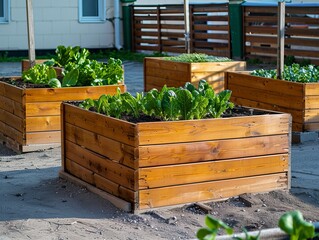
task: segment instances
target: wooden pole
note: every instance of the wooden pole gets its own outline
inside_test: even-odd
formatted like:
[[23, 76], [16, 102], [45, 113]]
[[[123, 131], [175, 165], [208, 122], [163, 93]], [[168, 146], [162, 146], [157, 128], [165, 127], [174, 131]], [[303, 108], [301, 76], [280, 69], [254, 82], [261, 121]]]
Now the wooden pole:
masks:
[[185, 48], [187, 53], [190, 53], [190, 34], [189, 17], [189, 0], [184, 0], [184, 15], [185, 31]]
[[284, 48], [285, 40], [284, 42], [285, 36], [285, 1], [279, 1], [278, 4], [278, 23], [277, 42], [277, 75], [280, 80], [282, 78], [282, 74], [284, 67]]
[[26, 6], [27, 20], [28, 38], [28, 47], [29, 57], [30, 67], [33, 67], [35, 64], [35, 47], [34, 28], [34, 24], [33, 13], [32, 0], [26, 0]]

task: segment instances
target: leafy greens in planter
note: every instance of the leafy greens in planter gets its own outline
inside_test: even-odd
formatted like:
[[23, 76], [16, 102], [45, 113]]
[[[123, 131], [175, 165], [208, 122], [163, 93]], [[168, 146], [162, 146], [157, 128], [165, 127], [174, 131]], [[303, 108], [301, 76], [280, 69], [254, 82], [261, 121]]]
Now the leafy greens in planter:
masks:
[[222, 57], [210, 56], [205, 54], [199, 53], [193, 53], [189, 54], [183, 54], [176, 56], [168, 57], [164, 57], [164, 60], [167, 60], [179, 62], [195, 63], [204, 62], [228, 62], [232, 61], [232, 60], [226, 57]]
[[69, 62], [65, 67], [62, 73], [64, 76], [62, 80], [57, 79], [57, 75], [55, 69], [49, 64], [37, 64], [33, 67], [23, 72], [22, 78], [25, 82], [29, 82], [35, 84], [43, 84], [48, 85], [53, 88], [56, 87], [88, 86], [97, 86], [118, 84], [124, 81], [123, 77], [124, 73], [121, 60], [117, 59], [110, 58], [107, 64], [93, 60], [86, 59], [77, 63], [75, 62]]
[[70, 62], [66, 64], [64, 72], [67, 73], [74, 69], [78, 69], [79, 73], [79, 78], [76, 86], [95, 86], [108, 85], [117, 84], [123, 81], [123, 77], [124, 71], [122, 67], [122, 61], [119, 59], [110, 58], [106, 64], [95, 60], [86, 59], [82, 61], [78, 62]]
[[[298, 64], [293, 64], [290, 66], [284, 66], [284, 69], [282, 74], [282, 78], [285, 80], [289, 81], [306, 83], [311, 82], [318, 82], [319, 80], [319, 67], [315, 67], [314, 65], [302, 66]], [[276, 70], [270, 70], [258, 69], [260, 70], [256, 70], [252, 71], [251, 75], [269, 78], [272, 78], [277, 79], [277, 74]]]
[[70, 46], [66, 47], [61, 45], [59, 46], [58, 46], [55, 52], [56, 52], [56, 56], [54, 60], [55, 64], [61, 67], [62, 67], [68, 64], [67, 63], [71, 62], [75, 62], [80, 63], [86, 60], [90, 54], [88, 50], [84, 48], [82, 49], [78, 46], [72, 47]]
[[120, 92], [113, 96], [107, 95], [103, 95], [97, 100], [87, 99], [80, 104], [80, 107], [87, 109], [93, 109], [98, 112], [113, 117], [120, 118], [125, 115], [130, 115], [138, 118], [141, 114], [161, 119], [162, 120], [184, 120], [208, 118], [218, 118], [228, 109], [234, 106], [229, 100], [231, 95], [231, 90], [225, 90], [216, 95], [211, 87], [206, 81], [201, 80], [197, 88], [190, 83], [188, 83], [182, 88], [169, 88], [165, 86], [159, 92], [157, 89], [153, 89], [145, 94], [139, 94], [135, 97], [128, 93], [119, 94]]
[[62, 87], [68, 87], [75, 86], [77, 82], [79, 73], [77, 69], [74, 69], [66, 74], [65, 75], [62, 79], [61, 82], [58, 78], [57, 80], [57, 75], [55, 69], [45, 64], [36, 64], [35, 66], [23, 72], [22, 77], [22, 78], [25, 82], [29, 82], [35, 84], [41, 84], [48, 85], [53, 88]]

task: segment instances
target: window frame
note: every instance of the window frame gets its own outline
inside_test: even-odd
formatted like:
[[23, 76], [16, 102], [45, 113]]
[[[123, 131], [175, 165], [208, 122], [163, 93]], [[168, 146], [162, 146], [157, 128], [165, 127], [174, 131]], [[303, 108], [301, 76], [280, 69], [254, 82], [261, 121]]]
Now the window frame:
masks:
[[83, 11], [83, 0], [80, 0], [78, 1], [79, 5], [79, 9], [78, 7], [79, 13], [78, 11], [79, 17], [79, 22], [82, 23], [94, 23], [105, 22], [106, 20], [106, 0], [98, 0], [98, 16], [89, 16], [91, 17], [84, 16], [82, 15]]
[[9, 23], [9, 19], [10, 7], [10, 0], [1, 0], [3, 1], [3, 5], [4, 15], [3, 17], [0, 17], [0, 24], [7, 23]]

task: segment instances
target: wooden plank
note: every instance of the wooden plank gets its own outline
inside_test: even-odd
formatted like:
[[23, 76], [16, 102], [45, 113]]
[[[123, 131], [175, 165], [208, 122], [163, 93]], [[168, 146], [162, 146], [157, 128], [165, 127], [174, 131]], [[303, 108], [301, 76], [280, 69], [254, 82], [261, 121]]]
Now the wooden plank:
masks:
[[21, 152], [21, 146], [23, 146], [16, 141], [3, 134], [4, 133], [0, 132], [0, 144], [3, 145], [19, 154], [21, 154], [22, 150]]
[[59, 173], [59, 177], [68, 181], [72, 182], [72, 183], [82, 187], [84, 187], [89, 191], [96, 194], [105, 199], [109, 201], [115, 206], [127, 212], [131, 212], [132, 211], [132, 207], [130, 203], [118, 198], [99, 189], [65, 172], [61, 171]]
[[277, 12], [277, 5], [276, 7], [264, 6], [244, 6], [244, 11], [246, 14], [249, 13], [265, 13], [269, 14], [271, 13], [276, 14]]
[[65, 164], [65, 168], [66, 172], [67, 172], [80, 179], [90, 184], [95, 185], [94, 178], [93, 174], [94, 175], [93, 171], [91, 171], [85, 168], [69, 159], [66, 159]]
[[[295, 16], [291, 17], [292, 16], [286, 16], [285, 21], [287, 23], [288, 23], [293, 26], [298, 26], [299, 24], [302, 25], [319, 25], [319, 22], [318, 18], [304, 17], [299, 17]], [[308, 14], [307, 12], [306, 14]], [[305, 26], [307, 27], [309, 26]]]
[[15, 129], [20, 132], [24, 132], [24, 120], [21, 118], [2, 109], [0, 109], [0, 121], [1, 121], [5, 124]]
[[288, 153], [284, 154], [263, 156], [248, 158], [239, 158], [226, 160], [212, 161], [200, 163], [183, 164], [177, 165], [163, 166], [148, 168], [141, 168], [139, 174], [139, 189], [150, 189], [178, 185], [196, 183], [218, 180], [232, 179], [245, 177], [262, 175], [276, 173], [288, 172], [288, 159], [289, 161]]
[[304, 131], [318, 131], [319, 129], [319, 122], [313, 122], [315, 123], [311, 122], [306, 122], [304, 125]]
[[168, 70], [172, 70], [182, 72], [189, 72], [190, 66], [190, 64], [188, 63], [178, 62], [166, 60], [160, 57], [159, 58], [153, 57], [146, 57], [144, 60], [144, 65], [148, 68], [161, 69]]
[[26, 127], [26, 132], [33, 132], [50, 131], [54, 131], [61, 130], [61, 122], [59, 114], [58, 116], [53, 116], [33, 117], [26, 117], [25, 121]]
[[79, 127], [102, 136], [106, 136], [111, 138], [114, 140], [127, 144], [131, 146], [137, 146], [137, 140], [135, 134], [135, 126], [137, 125], [127, 122], [123, 121], [100, 114], [96, 114], [90, 113], [88, 111], [72, 105], [63, 103], [65, 111], [64, 113], [65, 117], [65, 122]]
[[199, 25], [201, 24], [197, 24], [195, 25], [194, 26], [194, 30], [197, 31], [209, 30], [220, 31], [227, 31], [228, 29], [228, 25], [222, 24], [224, 25], [209, 25], [203, 24]]
[[264, 56], [271, 55], [275, 55], [276, 53], [276, 47], [268, 47], [270, 46], [265, 47], [261, 46], [263, 47], [253, 46], [247, 46], [245, 47], [246, 51], [246, 52], [251, 53], [257, 54], [258, 53], [263, 55], [264, 54], [266, 55]]
[[185, 85], [187, 81], [183, 80], [175, 80], [170, 78], [168, 79], [163, 78], [159, 77], [151, 76], [146, 75], [144, 79], [145, 79], [144, 87], [144, 91], [148, 91], [152, 89], [152, 88], [161, 89], [162, 89], [164, 85], [168, 86], [169, 87], [180, 87]]
[[75, 143], [80, 146], [86, 146], [87, 149], [94, 152], [104, 156], [114, 161], [124, 161], [124, 157], [127, 157], [127, 153], [124, 153], [122, 149], [122, 143], [100, 135], [75, 126], [65, 122], [65, 140], [71, 141], [71, 142]]
[[319, 109], [317, 108], [315, 109], [306, 109], [305, 112], [305, 122], [310, 123], [314, 123], [319, 122]]
[[162, 122], [138, 123], [139, 145], [146, 145], [168, 143], [201, 141], [221, 139], [238, 138], [257, 136], [281, 134], [285, 134], [289, 132], [288, 128], [290, 120], [290, 114], [272, 114], [270, 115], [264, 115], [244, 117], [221, 118], [217, 119], [189, 120], [191, 121], [174, 121], [162, 123]]
[[314, 31], [314, 29], [297, 28], [294, 28], [290, 27], [285, 30], [285, 34], [287, 35], [294, 36], [294, 35], [299, 36], [315, 37], [319, 37], [319, 33], [318, 31]]
[[306, 94], [305, 99], [305, 109], [318, 109], [319, 107], [319, 95], [317, 96], [307, 96]]
[[32, 68], [35, 64], [35, 40], [34, 27], [33, 8], [32, 4], [32, 0], [26, 0], [26, 6], [27, 24], [28, 42], [28, 49], [29, 55], [30, 65]]
[[216, 141], [209, 141], [186, 143], [182, 143], [159, 145], [139, 146], [139, 167], [144, 167], [179, 164], [186, 163], [195, 163], [207, 161], [247, 157], [286, 153], [289, 148], [289, 143], [287, 135], [283, 135], [267, 136], [247, 138], [231, 139]]
[[222, 33], [194, 33], [194, 39], [217, 39], [228, 40], [229, 36], [228, 34]]
[[95, 86], [81, 87], [59, 88], [47, 88], [25, 89], [25, 96], [26, 102], [53, 102], [70, 100], [83, 100], [87, 98], [91, 98], [95, 99], [99, 98], [103, 94], [114, 94], [117, 92], [117, 88], [121, 88], [121, 92], [125, 92], [125, 85], [111, 85], [107, 86]]
[[[277, 40], [276, 36], [260, 36], [250, 35], [246, 35], [245, 38], [246, 42], [251, 42], [255, 44], [258, 43], [273, 44], [277, 44]], [[288, 41], [288, 39], [284, 39], [287, 41]]]
[[250, 87], [250, 85], [244, 86], [234, 85], [229, 83], [228, 85], [228, 89], [232, 91], [232, 99], [239, 98], [252, 100], [250, 101], [258, 101], [258, 102], [270, 104], [291, 109], [300, 110], [301, 112], [304, 108], [304, 101], [302, 97], [297, 97], [293, 95], [290, 95], [288, 90], [285, 92], [275, 91], [271, 91], [271, 89], [263, 88], [264, 89]]
[[313, 49], [308, 50], [300, 49], [285, 49], [285, 53], [286, 55], [299, 56], [304, 56], [308, 58], [318, 58], [319, 54], [318, 48], [317, 50]]
[[23, 103], [24, 90], [13, 85], [3, 82], [0, 81], [0, 95], [3, 96], [4, 96], [15, 101], [15, 102], [22, 103]]
[[277, 27], [275, 26], [246, 26], [245, 28], [245, 32], [251, 34], [275, 34], [273, 35], [277, 34]]
[[303, 98], [304, 94], [304, 90], [305, 84], [301, 83], [287, 81], [283, 80], [275, 79], [253, 76], [248, 72], [244, 73], [228, 72], [225, 78], [225, 84], [229, 89], [232, 84], [234, 88], [241, 87], [245, 87], [249, 86], [250, 88], [259, 89], [266, 91], [273, 92], [277, 94], [280, 93], [298, 98]]
[[204, 72], [202, 73], [208, 72], [212, 72], [212, 73], [216, 72], [237, 71], [245, 71], [246, 69], [246, 62], [244, 61], [233, 61], [229, 62], [218, 62], [198, 63], [192, 63], [190, 64], [191, 68], [191, 72]]
[[65, 170], [65, 163], [66, 159], [65, 154], [65, 146], [66, 142], [65, 133], [65, 127], [66, 121], [65, 123], [64, 109], [65, 105], [61, 104], [60, 112], [61, 120], [61, 152], [61, 171], [64, 172]]
[[19, 144], [23, 144], [24, 142], [24, 134], [16, 129], [1, 121], [0, 122], [0, 133], [1, 133], [5, 136], [11, 139]]
[[43, 132], [34, 132], [26, 133], [26, 144], [29, 145], [36, 144], [40, 144], [47, 143], [45, 144], [56, 143], [61, 143], [61, 132], [59, 131], [45, 131]]
[[26, 113], [26, 117], [39, 116], [49, 116], [60, 115], [60, 108], [61, 102], [34, 102], [30, 103], [26, 103], [25, 107], [26, 107], [25, 111]]
[[[186, 81], [190, 79], [190, 74], [189, 72], [181, 71], [177, 69], [171, 68], [170, 70], [168, 69], [156, 68], [152, 68], [147, 66], [145, 70], [147, 71], [143, 74], [146, 78], [151, 77], [159, 77], [166, 81], [167, 80], [173, 80], [171, 81], [177, 80], [181, 80]], [[148, 82], [148, 79], [147, 80]]]
[[281, 112], [288, 113], [292, 115], [292, 117], [293, 125], [297, 123], [301, 123], [301, 125], [304, 121], [304, 110], [287, 108], [281, 106], [268, 103], [263, 103], [263, 102], [246, 99], [237, 97], [232, 97], [230, 100], [238, 105], [250, 107], [254, 108], [265, 109]]
[[[308, 39], [301, 36], [300, 38], [292, 37], [294, 38], [287, 38], [285, 39], [285, 43], [291, 45], [298, 45], [302, 47], [307, 46], [317, 47], [319, 44], [319, 39]], [[315, 50], [314, 48], [313, 50]]]
[[140, 209], [145, 209], [157, 207], [189, 203], [194, 202], [223, 199], [240, 195], [240, 194], [249, 193], [265, 192], [282, 189], [287, 189], [287, 174], [274, 174], [227, 180], [222, 180], [203, 183], [182, 185], [170, 187], [141, 190], [139, 202]]
[[66, 140], [65, 145], [66, 154], [65, 152], [66, 158], [71, 160], [84, 167], [92, 171], [113, 182], [130, 189], [135, 190], [139, 189], [135, 183], [137, 178], [137, 172], [133, 169], [123, 165], [121, 163], [113, 161], [104, 156], [95, 153], [87, 149]]
[[24, 118], [24, 111], [23, 106], [21, 103], [14, 101], [11, 99], [0, 95], [0, 109], [2, 109], [18, 117], [23, 118]]
[[136, 200], [137, 202], [138, 196], [137, 198], [138, 193], [126, 188], [122, 186], [120, 186], [104, 178], [97, 174], [94, 174], [94, 177], [96, 185], [98, 188], [103, 190], [126, 201], [130, 202], [133, 206], [136, 205]]

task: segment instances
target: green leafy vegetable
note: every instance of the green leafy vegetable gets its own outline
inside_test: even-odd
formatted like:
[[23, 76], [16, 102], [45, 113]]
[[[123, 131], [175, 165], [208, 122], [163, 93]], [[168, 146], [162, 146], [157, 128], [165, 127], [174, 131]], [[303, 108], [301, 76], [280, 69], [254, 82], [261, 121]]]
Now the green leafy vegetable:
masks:
[[190, 54], [182, 54], [177, 56], [169, 57], [164, 57], [165, 60], [167, 60], [179, 62], [197, 63], [200, 62], [228, 62], [232, 61], [232, 60], [226, 57], [221, 57], [211, 56], [201, 53], [192, 53]]
[[[319, 80], [319, 67], [315, 67], [314, 65], [300, 66], [301, 65], [295, 63], [290, 66], [285, 65], [282, 74], [282, 79], [289, 81], [306, 83], [311, 82], [318, 82]], [[270, 70], [258, 69], [260, 70], [256, 70], [252, 71], [251, 75], [269, 78], [277, 79], [277, 71], [275, 70]]]
[[[233, 107], [233, 103], [229, 102], [231, 91], [227, 90], [223, 91], [219, 94], [215, 94], [211, 86], [202, 80], [197, 89], [189, 83], [186, 84], [184, 88], [169, 88], [165, 86], [159, 92], [157, 89], [153, 89], [145, 94], [137, 94], [136, 98], [128, 93], [119, 94], [102, 99], [108, 103], [102, 103], [108, 107], [102, 108], [104, 113], [109, 116], [115, 117], [119, 117], [122, 115], [130, 115], [137, 117], [141, 114], [149, 116], [154, 116], [163, 120], [184, 120], [197, 119], [213, 117], [219, 117], [228, 109]], [[101, 100], [94, 100], [88, 99], [81, 104], [82, 107], [86, 109], [95, 108], [99, 113], [100, 111]]]
[[29, 82], [35, 84], [48, 84], [49, 80], [52, 78], [56, 78], [56, 74], [52, 74], [52, 71], [56, 71], [53, 68], [48, 66], [44, 64], [37, 64], [31, 68], [27, 70], [22, 73], [22, 78], [25, 82]]
[[313, 238], [319, 235], [315, 233], [315, 228], [313, 224], [304, 220], [302, 213], [297, 210], [295, 211], [288, 212], [281, 216], [278, 224], [281, 229], [289, 235], [291, 240], [304, 240]]
[[53, 78], [49, 80], [48, 84], [50, 87], [51, 88], [58, 88], [62, 87], [61, 84], [61, 83], [57, 78]]
[[234, 234], [233, 233], [233, 229], [231, 228], [226, 224], [223, 221], [216, 219], [209, 215], [207, 215], [205, 219], [206, 228], [200, 228], [197, 233], [196, 235], [199, 240], [214, 240], [216, 237], [220, 229], [224, 229], [228, 235]]
[[73, 69], [65, 75], [62, 81], [62, 87], [69, 87], [76, 86], [78, 79], [79, 73], [78, 69]]
[[88, 50], [84, 48], [82, 49], [78, 46], [72, 47], [70, 46], [66, 47], [61, 45], [57, 47], [56, 51], [56, 55], [55, 62], [58, 66], [63, 67], [69, 63], [70, 62], [75, 62], [79, 64], [80, 64], [85, 61], [88, 57], [89, 56], [89, 52]]

